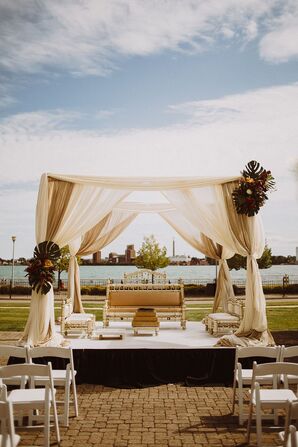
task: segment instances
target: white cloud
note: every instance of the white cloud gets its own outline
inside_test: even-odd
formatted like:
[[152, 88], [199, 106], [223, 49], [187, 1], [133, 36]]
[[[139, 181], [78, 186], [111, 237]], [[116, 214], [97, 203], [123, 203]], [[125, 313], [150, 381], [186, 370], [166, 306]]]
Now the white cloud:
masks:
[[[0, 184], [23, 181], [38, 181], [43, 172], [67, 173], [106, 176], [194, 176], [237, 175], [251, 159], [256, 159], [267, 169], [271, 169], [277, 184], [277, 192], [271, 194], [270, 199], [262, 211], [265, 227], [269, 234], [280, 234], [281, 240], [267, 240], [275, 252], [290, 253], [290, 242], [285, 239], [295, 240], [297, 236], [298, 203], [293, 172], [297, 158], [298, 125], [298, 84], [252, 91], [239, 95], [228, 96], [215, 100], [194, 102], [175, 106], [176, 112], [187, 111], [190, 119], [178, 125], [151, 129], [128, 129], [123, 131], [106, 133], [86, 130], [72, 130], [69, 120], [78, 118], [76, 113], [59, 111], [39, 112], [15, 115], [0, 122], [0, 142], [1, 146], [0, 159]], [[15, 214], [14, 192], [5, 203], [6, 214], [2, 219], [2, 226], [8, 228], [4, 221]], [[32, 194], [24, 206], [31, 210], [35, 208]], [[204, 119], [204, 114], [212, 118]], [[29, 239], [32, 240], [33, 229]]]
[[[257, 38], [260, 27], [266, 33], [269, 28], [269, 33], [263, 39], [261, 47], [262, 57], [282, 60], [296, 54], [298, 39], [287, 39], [286, 31], [295, 37], [295, 26], [297, 15], [292, 18], [291, 30], [287, 26], [290, 22], [288, 10], [295, 11], [293, 0], [207, 0], [199, 2], [192, 0], [152, 0], [144, 2], [137, 0], [53, 0], [27, 0], [25, 8], [22, 0], [2, 0], [0, 6], [0, 42], [1, 64], [6, 70], [32, 73], [50, 67], [55, 70], [67, 70], [76, 75], [86, 74], [97, 75], [105, 75], [118, 66], [120, 56], [144, 56], [166, 50], [199, 52], [218, 42], [223, 36], [229, 40], [234, 39], [244, 42]], [[284, 37], [278, 46], [276, 41], [283, 32]], [[277, 54], [271, 55], [274, 46]]]
[[0, 75], [0, 109], [3, 109], [16, 103], [16, 99], [11, 95], [12, 87], [10, 81], [5, 77]]
[[101, 110], [97, 112], [96, 112], [94, 116], [95, 119], [102, 120], [107, 119], [114, 115], [115, 113], [115, 111], [109, 110]]
[[10, 136], [14, 134], [16, 138], [20, 135], [24, 135], [28, 134], [32, 135], [43, 134], [52, 130], [58, 130], [60, 127], [64, 127], [69, 123], [82, 116], [79, 112], [61, 110], [59, 109], [49, 111], [44, 111], [21, 113], [9, 116], [0, 121], [0, 138], [5, 140], [6, 136]]
[[[252, 158], [258, 159], [281, 175], [288, 173], [297, 156], [298, 129], [296, 125], [298, 116], [298, 84], [257, 90], [242, 94], [227, 96], [214, 100], [194, 102], [171, 106], [172, 111], [188, 114], [188, 121], [182, 119], [179, 125], [150, 129], [127, 129], [122, 131], [106, 132], [83, 130], [72, 130], [72, 120], [77, 120], [80, 116], [77, 112], [58, 110], [17, 114], [0, 121], [0, 140], [2, 147], [0, 158], [2, 169], [0, 175], [0, 181], [36, 180], [42, 171], [78, 172], [99, 175], [133, 175], [212, 175], [224, 172], [228, 175], [237, 174], [245, 162]], [[214, 154], [221, 159], [221, 164], [214, 163]], [[34, 172], [31, 168], [32, 160], [37, 168]], [[16, 167], [15, 158], [23, 161]]]
[[276, 17], [272, 18], [271, 22], [269, 22], [268, 31], [260, 42], [260, 53], [261, 57], [268, 61], [277, 63], [278, 62], [285, 62], [292, 58], [297, 58], [298, 54], [298, 4], [296, 0], [289, 0], [284, 3], [283, 13]]

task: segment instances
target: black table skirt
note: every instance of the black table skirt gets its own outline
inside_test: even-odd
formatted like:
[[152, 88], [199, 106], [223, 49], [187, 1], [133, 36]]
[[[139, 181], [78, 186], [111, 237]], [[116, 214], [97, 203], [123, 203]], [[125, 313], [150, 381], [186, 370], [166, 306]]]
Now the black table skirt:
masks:
[[[126, 388], [137, 388], [172, 383], [182, 383], [187, 386], [220, 385], [232, 385], [235, 353], [235, 348], [205, 348], [203, 349], [100, 349], [79, 349], [73, 350], [74, 361], [77, 372], [76, 383], [100, 384], [111, 387]], [[62, 359], [53, 358], [39, 359], [40, 364], [51, 360], [53, 368], [59, 368], [63, 366]], [[10, 358], [10, 363], [20, 363], [14, 359]]]

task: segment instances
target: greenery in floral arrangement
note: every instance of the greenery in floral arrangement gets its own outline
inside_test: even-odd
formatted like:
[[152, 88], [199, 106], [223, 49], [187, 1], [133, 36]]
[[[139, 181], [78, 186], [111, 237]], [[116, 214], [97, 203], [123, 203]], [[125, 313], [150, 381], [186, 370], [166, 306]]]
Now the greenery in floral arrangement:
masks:
[[42, 294], [47, 294], [50, 290], [55, 277], [56, 264], [55, 263], [60, 256], [60, 250], [58, 245], [51, 241], [44, 241], [36, 246], [34, 250], [34, 256], [29, 262], [29, 266], [24, 270], [26, 270], [30, 286], [37, 292], [41, 291]]
[[238, 214], [244, 214], [248, 216], [254, 216], [264, 204], [266, 200], [268, 200], [267, 192], [274, 189], [275, 185], [275, 181], [270, 171], [266, 171], [257, 161], [251, 161], [244, 167], [246, 168], [242, 173], [242, 177], [239, 181], [238, 186], [232, 193], [233, 201]]

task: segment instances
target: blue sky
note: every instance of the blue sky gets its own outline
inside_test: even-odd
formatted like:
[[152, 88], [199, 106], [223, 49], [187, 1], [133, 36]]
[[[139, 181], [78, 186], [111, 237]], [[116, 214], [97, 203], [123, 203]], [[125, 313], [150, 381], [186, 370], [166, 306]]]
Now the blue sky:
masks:
[[[11, 235], [17, 235], [16, 256], [31, 256], [34, 245], [34, 217], [39, 178], [43, 172], [107, 175], [195, 176], [238, 175], [248, 161], [255, 158], [276, 177], [277, 188], [261, 212], [268, 243], [274, 254], [294, 254], [297, 245], [298, 189], [294, 171], [298, 158], [298, 6], [297, 0], [144, 0], [64, 0], [38, 1], [0, 0], [0, 210], [0, 257], [11, 257], [12, 248]], [[144, 236], [152, 233], [170, 249], [172, 238], [176, 237], [176, 253], [199, 255], [176, 235], [158, 216], [143, 215], [139, 217], [117, 240], [104, 250], [123, 252], [127, 242], [139, 246]]]

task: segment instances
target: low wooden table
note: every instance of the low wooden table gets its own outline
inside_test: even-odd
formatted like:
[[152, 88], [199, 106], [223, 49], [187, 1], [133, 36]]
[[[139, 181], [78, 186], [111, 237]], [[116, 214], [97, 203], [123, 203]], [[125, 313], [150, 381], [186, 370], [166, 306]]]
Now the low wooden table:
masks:
[[133, 319], [132, 324], [132, 326], [134, 331], [134, 335], [139, 335], [140, 330], [142, 333], [143, 331], [148, 332], [155, 333], [155, 335], [158, 335], [159, 327], [159, 321], [155, 312], [154, 308], [139, 308], [136, 312]]

